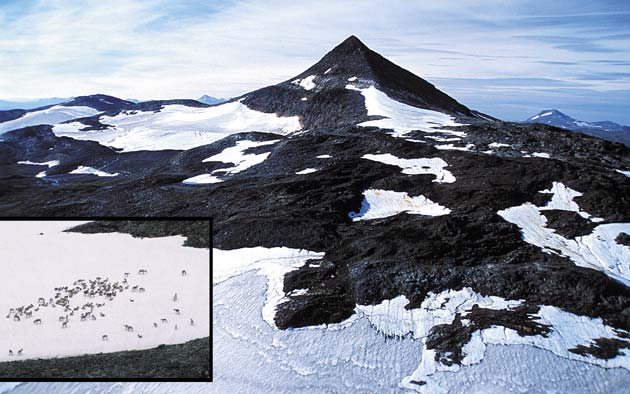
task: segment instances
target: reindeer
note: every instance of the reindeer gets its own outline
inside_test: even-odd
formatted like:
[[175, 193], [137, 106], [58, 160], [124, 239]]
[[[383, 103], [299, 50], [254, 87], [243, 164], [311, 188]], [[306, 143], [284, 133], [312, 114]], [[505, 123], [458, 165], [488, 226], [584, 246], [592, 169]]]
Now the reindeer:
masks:
[[45, 299], [43, 297], [39, 297], [38, 300], [38, 304], [41, 305], [45, 303]]
[[177, 293], [175, 293], [173, 297], [173, 302], [176, 302], [178, 299]]
[[125, 279], [126, 278], [131, 274], [129, 272], [125, 272], [124, 275]]
[[158, 325], [155, 321], [153, 324], [154, 328], [157, 328], [158, 326]]
[[191, 317], [190, 319], [190, 325], [193, 326], [194, 326], [194, 321]]
[[180, 314], [180, 310], [178, 309], [173, 309], [173, 310], [177, 316], [178, 315]]
[[14, 315], [14, 321], [19, 322], [21, 320], [19, 316], [20, 315]]
[[138, 335], [137, 333], [138, 338], [143, 338], [143, 336], [138, 333]]
[[108, 335], [106, 334], [104, 335], [102, 335], [102, 341], [108, 341]]
[[101, 317], [105, 317], [105, 313], [104, 315], [101, 311], [100, 314]]
[[168, 320], [165, 318], [161, 318], [161, 323], [168, 323]]
[[186, 270], [182, 270], [181, 272], [181, 276], [187, 276], [187, 272]]
[[67, 321], [63, 321], [65, 322], [62, 322], [62, 324], [61, 328], [63, 329], [67, 328], [68, 321], [67, 323]]
[[147, 274], [148, 271], [145, 269], [140, 269], [138, 272], [139, 275], [143, 275]]
[[177, 330], [178, 330], [178, 327], [176, 323], [174, 329]]
[[97, 320], [96, 316], [95, 315], [91, 315], [91, 319], [94, 321]]
[[129, 325], [124, 325], [126, 331], [133, 332], [133, 327]]
[[13, 356], [14, 355], [12, 350], [10, 348], [9, 350], [9, 356]]
[[135, 302], [135, 300], [131, 298], [130, 297], [130, 302]]
[[41, 324], [43, 323], [41, 319], [37, 318], [39, 319], [36, 319], [32, 322], [35, 324]]
[[22, 356], [23, 350], [24, 349], [19, 349], [17, 354], [18, 356]]
[[133, 286], [131, 290], [133, 292], [137, 292], [139, 287], [138, 285], [134, 286]]
[[139, 293], [144, 293], [146, 291], [145, 288], [141, 287], [138, 289]]

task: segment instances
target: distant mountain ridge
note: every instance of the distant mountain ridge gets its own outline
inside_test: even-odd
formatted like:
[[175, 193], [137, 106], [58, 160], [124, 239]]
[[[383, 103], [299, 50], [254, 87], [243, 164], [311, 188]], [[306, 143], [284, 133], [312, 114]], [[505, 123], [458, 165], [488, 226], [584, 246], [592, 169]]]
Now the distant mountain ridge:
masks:
[[44, 106], [52, 105], [61, 103], [71, 98], [50, 97], [52, 98], [40, 98], [29, 100], [0, 100], [0, 111], [8, 110], [21, 109], [27, 110], [28, 109], [38, 108]]
[[93, 94], [95, 95], [80, 96], [58, 103], [30, 109], [15, 109], [0, 111], [0, 133], [15, 129], [42, 124], [57, 124], [76, 119], [91, 119], [95, 116], [103, 114], [115, 115], [123, 111], [158, 111], [166, 105], [182, 105], [187, 107], [202, 108], [210, 105], [193, 99], [181, 99], [137, 101], [124, 100], [113, 96], [102, 94]]
[[541, 111], [537, 114], [524, 121], [527, 123], [540, 123], [562, 128], [583, 133], [589, 135], [615, 142], [620, 142], [630, 147], [630, 126], [621, 125], [617, 123], [609, 121], [604, 121], [588, 122], [575, 119], [555, 109]]
[[228, 100], [229, 99], [223, 98], [219, 98], [207, 95], [202, 95], [201, 97], [196, 100], [198, 101], [209, 105], [213, 105], [222, 103]]

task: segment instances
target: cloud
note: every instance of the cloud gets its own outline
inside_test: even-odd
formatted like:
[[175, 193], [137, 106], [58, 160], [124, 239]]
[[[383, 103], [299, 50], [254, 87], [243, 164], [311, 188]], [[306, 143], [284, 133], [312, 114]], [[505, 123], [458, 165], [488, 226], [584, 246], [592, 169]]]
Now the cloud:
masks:
[[[494, 0], [411, 2], [400, 0], [333, 1], [303, 2], [272, 0], [252, 0], [203, 2], [188, 0], [175, 2], [164, 0], [145, 2], [126, 0], [100, 1], [16, 0], [0, 3], [0, 74], [12, 77], [0, 79], [0, 98], [63, 97], [100, 92], [123, 97], [148, 98], [198, 97], [203, 94], [226, 97], [239, 95], [250, 90], [291, 78], [318, 60], [327, 51], [351, 34], [357, 35], [370, 47], [414, 73], [443, 79], [544, 78], [569, 84], [578, 90], [619, 91], [628, 88], [626, 79], [586, 79], [609, 73], [625, 73], [630, 62], [630, 41], [623, 38], [630, 34], [630, 7], [624, 2], [607, 1], [509, 2]], [[501, 86], [517, 96], [523, 96], [522, 87]], [[490, 104], [497, 103], [495, 98], [488, 96], [484, 99]]]

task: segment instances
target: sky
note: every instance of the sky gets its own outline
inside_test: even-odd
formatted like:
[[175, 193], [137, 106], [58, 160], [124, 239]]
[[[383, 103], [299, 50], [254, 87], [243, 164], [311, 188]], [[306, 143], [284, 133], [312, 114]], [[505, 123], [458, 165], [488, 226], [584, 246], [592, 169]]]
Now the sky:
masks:
[[432, 83], [467, 106], [507, 120], [522, 120], [544, 109], [555, 108], [583, 121], [610, 120], [630, 125], [630, 1], [583, 0], [527, 1], [474, 1], [452, 0], [414, 2], [389, 0], [340, 1], [324, 0], [315, 2], [265, 0], [215, 1], [47, 0], [0, 0], [0, 100], [19, 100], [104, 93], [123, 98], [146, 99], [197, 98], [204, 94], [216, 97], [231, 97], [296, 76], [353, 33], [372, 49]]

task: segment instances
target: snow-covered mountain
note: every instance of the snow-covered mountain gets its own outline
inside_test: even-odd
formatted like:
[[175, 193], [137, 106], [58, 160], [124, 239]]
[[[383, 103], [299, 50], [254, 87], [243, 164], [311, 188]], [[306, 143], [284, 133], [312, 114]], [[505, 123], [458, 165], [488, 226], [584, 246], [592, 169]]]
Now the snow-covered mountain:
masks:
[[[150, 108], [122, 109], [54, 125], [40, 125], [5, 132], [0, 143], [0, 209], [4, 215], [204, 215], [213, 217], [214, 382], [201, 392], [542, 392], [622, 392], [630, 381], [630, 160], [630, 147], [543, 124], [504, 122], [471, 109], [366, 47], [357, 37], [350, 37], [297, 77], [211, 107], [163, 103]], [[43, 388], [25, 384], [14, 389], [15, 394]], [[96, 392], [118, 388], [99, 386]]]
[[609, 121], [605, 121], [589, 122], [577, 120], [557, 110], [553, 109], [551, 110], [544, 110], [526, 120], [527, 123], [540, 123], [575, 131], [594, 136], [615, 142], [621, 142], [630, 147], [630, 126], [625, 126]]

